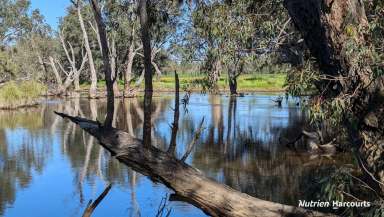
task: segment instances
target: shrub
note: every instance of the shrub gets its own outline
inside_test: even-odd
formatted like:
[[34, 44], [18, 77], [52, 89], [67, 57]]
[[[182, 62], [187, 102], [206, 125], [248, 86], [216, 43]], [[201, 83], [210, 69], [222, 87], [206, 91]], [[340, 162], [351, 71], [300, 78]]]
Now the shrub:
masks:
[[0, 108], [13, 108], [25, 105], [29, 105], [35, 103], [41, 94], [43, 94], [46, 88], [42, 83], [36, 81], [30, 80], [32, 81], [24, 81], [20, 82], [12, 81], [7, 83], [0, 88]]

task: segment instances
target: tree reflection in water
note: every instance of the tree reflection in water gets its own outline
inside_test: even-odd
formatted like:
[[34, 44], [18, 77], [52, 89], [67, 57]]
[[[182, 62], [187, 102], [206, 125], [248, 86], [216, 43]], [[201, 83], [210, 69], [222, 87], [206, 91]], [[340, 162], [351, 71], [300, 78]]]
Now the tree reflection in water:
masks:
[[[279, 144], [279, 137], [294, 138], [304, 125], [304, 112], [293, 104], [284, 104], [282, 108], [275, 107], [269, 96], [248, 96], [239, 98], [214, 95], [193, 95], [188, 106], [188, 113], [181, 109], [180, 113], [179, 130], [177, 136], [177, 153], [180, 158], [203, 117], [207, 128], [202, 134], [187, 161], [207, 175], [238, 190], [260, 198], [287, 204], [297, 205], [297, 200], [305, 195], [303, 186], [310, 185], [314, 174], [313, 166], [307, 162], [317, 163], [321, 161], [310, 161], [308, 155], [298, 155]], [[143, 184], [144, 177], [113, 159], [92, 137], [84, 133], [77, 127], [53, 114], [54, 110], [73, 115], [78, 115], [100, 121], [104, 120], [107, 108], [105, 99], [74, 98], [69, 100], [48, 103], [36, 108], [14, 111], [0, 111], [0, 215], [17, 200], [16, 193], [22, 189], [26, 189], [38, 172], [42, 174], [53, 159], [67, 160], [75, 185], [67, 188], [73, 190], [79, 200], [69, 202], [77, 204], [91, 198], [84, 198], [84, 186], [96, 186], [96, 183], [112, 183], [119, 188], [130, 190], [130, 201], [125, 204], [130, 207], [130, 216], [138, 216], [150, 205], [139, 203], [137, 199], [143, 192], [137, 189]], [[151, 120], [153, 127], [151, 131], [151, 143], [164, 151], [169, 144], [171, 130], [169, 126], [173, 120], [173, 112], [171, 108], [174, 104], [172, 96], [154, 97], [151, 107]], [[142, 138], [142, 131], [144, 119], [143, 98], [115, 100], [113, 125], [138, 138]], [[331, 165], [335, 161], [324, 159], [321, 165]], [[60, 143], [57, 155], [52, 149], [55, 143]], [[152, 204], [154, 210], [158, 204]], [[160, 200], [164, 195], [157, 196]]]

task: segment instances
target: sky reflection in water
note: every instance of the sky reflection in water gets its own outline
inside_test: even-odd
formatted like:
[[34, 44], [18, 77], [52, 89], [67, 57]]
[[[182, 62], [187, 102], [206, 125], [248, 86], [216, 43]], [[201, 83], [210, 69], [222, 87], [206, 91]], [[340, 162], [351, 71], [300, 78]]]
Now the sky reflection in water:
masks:
[[[161, 200], [172, 192], [160, 184], [153, 183], [148, 179], [114, 160], [96, 141], [73, 124], [54, 115], [53, 111], [57, 111], [103, 120], [106, 112], [105, 100], [90, 100], [83, 98], [46, 103], [39, 107], [15, 111], [0, 111], [0, 215], [20, 217], [39, 216], [80, 216], [89, 200], [94, 199], [101, 193], [107, 183], [112, 182], [114, 187], [94, 212], [94, 216], [155, 216]], [[296, 205], [298, 199], [306, 193], [299, 186], [309, 182], [314, 173], [311, 166], [307, 166], [308, 159], [290, 152], [283, 146], [279, 144], [279, 137], [292, 138], [299, 133], [304, 122], [304, 113], [296, 104], [297, 99], [292, 99], [280, 108], [276, 106], [272, 100], [274, 96], [266, 94], [254, 94], [239, 98], [194, 94], [191, 98], [186, 112], [181, 106], [181, 114], [177, 139], [178, 156], [182, 156], [201, 119], [205, 118], [205, 129], [195, 148], [187, 160], [188, 163], [199, 169], [208, 176], [241, 191], [260, 198], [288, 204]], [[153, 143], [160, 148], [165, 149], [169, 143], [173, 113], [174, 99], [172, 95], [154, 98], [153, 114], [154, 128], [152, 137]], [[142, 98], [116, 102], [116, 115], [115, 126], [124, 130], [141, 138], [143, 117]], [[170, 202], [168, 207], [172, 209], [172, 216], [206, 216], [198, 209], [183, 202]]]

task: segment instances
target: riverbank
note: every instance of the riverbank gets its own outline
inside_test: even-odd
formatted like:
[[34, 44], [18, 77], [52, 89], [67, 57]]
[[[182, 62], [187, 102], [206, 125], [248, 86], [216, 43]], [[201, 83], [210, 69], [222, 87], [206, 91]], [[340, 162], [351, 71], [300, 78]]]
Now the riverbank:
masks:
[[[285, 90], [284, 85], [286, 76], [283, 74], [248, 74], [239, 76], [238, 81], [238, 92], [284, 92]], [[202, 75], [198, 75], [180, 74], [179, 78], [181, 90], [188, 88], [188, 90], [196, 92], [200, 92], [204, 90], [203, 85], [201, 85], [206, 78]], [[174, 81], [174, 75], [172, 74], [163, 75], [159, 78], [154, 77], [153, 86], [156, 91], [163, 92], [170, 92], [174, 91], [175, 86]], [[227, 76], [222, 76], [218, 82], [218, 87], [220, 92], [229, 92], [228, 81]], [[105, 89], [105, 81], [103, 80], [98, 82], [98, 89]], [[81, 90], [88, 90], [90, 86], [88, 82], [81, 85]], [[119, 80], [119, 88], [122, 90], [124, 86], [123, 81]], [[141, 84], [138, 90], [141, 91], [144, 89], [144, 84]]]

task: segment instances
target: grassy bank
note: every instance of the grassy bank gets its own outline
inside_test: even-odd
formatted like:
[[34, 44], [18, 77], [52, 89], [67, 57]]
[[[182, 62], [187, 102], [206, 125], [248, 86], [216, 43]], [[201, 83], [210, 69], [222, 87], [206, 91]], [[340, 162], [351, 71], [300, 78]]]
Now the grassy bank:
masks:
[[[277, 92], [284, 91], [285, 74], [248, 74], [239, 76], [238, 81], [238, 92], [249, 92], [266, 91]], [[174, 91], [174, 77], [173, 73], [168, 75], [163, 75], [158, 80], [155, 76], [153, 84], [155, 90], [160, 91]], [[180, 74], [179, 77], [181, 87], [185, 87], [189, 84], [198, 83], [206, 78], [202, 75], [198, 76], [192, 76], [188, 74]], [[222, 76], [218, 83], [220, 91], [229, 91], [228, 84], [228, 80], [226, 76]], [[105, 88], [105, 81], [100, 81], [98, 85], [99, 88]], [[192, 88], [195, 91], [200, 91], [202, 90], [201, 86], [196, 86]], [[81, 84], [82, 89], [89, 89], [89, 84]], [[123, 82], [119, 80], [119, 86], [123, 89]], [[145, 87], [142, 83], [141, 88]]]
[[0, 87], [0, 109], [13, 109], [27, 106], [36, 105], [39, 98], [41, 94], [43, 94], [46, 89], [44, 85], [38, 82], [34, 81], [24, 81], [20, 82], [12, 81], [7, 83]]

